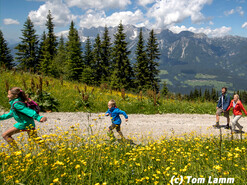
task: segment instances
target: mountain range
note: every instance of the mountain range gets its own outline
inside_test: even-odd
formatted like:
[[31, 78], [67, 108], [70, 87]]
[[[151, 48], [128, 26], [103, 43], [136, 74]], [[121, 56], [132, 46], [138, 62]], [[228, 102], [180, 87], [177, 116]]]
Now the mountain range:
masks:
[[[159, 63], [161, 86], [165, 80], [169, 89], [169, 90], [173, 92], [188, 93], [195, 88], [204, 90], [205, 88], [209, 89], [214, 88], [219, 91], [223, 86], [227, 86], [231, 92], [239, 90], [247, 90], [247, 38], [236, 36], [228, 36], [216, 38], [209, 38], [204, 34], [200, 34], [187, 31], [183, 31], [177, 34], [167, 29], [156, 31], [157, 43], [159, 43], [160, 55]], [[134, 63], [135, 61], [135, 51], [138, 40], [138, 36], [140, 28], [130, 25], [126, 25], [124, 28], [124, 32], [126, 33], [129, 50], [131, 50], [130, 60]], [[102, 35], [104, 31], [104, 27], [99, 27], [97, 28], [92, 28], [88, 29], [84, 28], [79, 29], [79, 33], [81, 36], [83, 43], [89, 36], [93, 41], [98, 34]], [[114, 39], [114, 35], [117, 31], [117, 27], [108, 27], [109, 34], [113, 42]], [[150, 30], [142, 28], [144, 38], [146, 43], [148, 39]]]
[[[177, 34], [167, 29], [159, 30], [160, 31], [155, 30], [157, 41], [159, 45], [160, 53], [159, 65], [161, 86], [165, 80], [169, 89], [172, 92], [188, 93], [196, 88], [204, 90], [205, 88], [209, 89], [214, 88], [219, 91], [223, 86], [227, 86], [230, 91], [231, 92], [239, 90], [247, 90], [247, 38], [236, 36], [228, 36], [216, 38], [211, 38], [201, 33], [200, 34], [187, 31], [183, 31]], [[128, 44], [128, 48], [131, 52], [130, 59], [133, 64], [135, 61], [135, 51], [140, 29], [132, 25], [125, 25], [124, 30]], [[98, 33], [102, 37], [105, 27], [81, 28], [78, 31], [84, 46], [88, 36], [93, 43]], [[113, 43], [114, 40], [114, 34], [117, 33], [117, 27], [108, 27], [109, 35]], [[146, 28], [142, 28], [143, 35], [146, 44], [149, 36], [150, 30]]]

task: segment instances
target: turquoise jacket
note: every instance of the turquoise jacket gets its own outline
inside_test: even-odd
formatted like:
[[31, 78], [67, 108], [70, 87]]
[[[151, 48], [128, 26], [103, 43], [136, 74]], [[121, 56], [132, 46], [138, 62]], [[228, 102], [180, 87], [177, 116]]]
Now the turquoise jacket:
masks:
[[[0, 120], [3, 120], [8, 119], [14, 117], [14, 119], [18, 122], [13, 126], [16, 127], [18, 129], [22, 130], [35, 128], [35, 124], [34, 119], [38, 121], [43, 117], [36, 113], [37, 112], [27, 107], [25, 103], [19, 102], [15, 103], [17, 101], [23, 101], [19, 98], [12, 100], [9, 102], [11, 106], [10, 112], [1, 116], [0, 115]], [[14, 103], [14, 107], [13, 106]]]

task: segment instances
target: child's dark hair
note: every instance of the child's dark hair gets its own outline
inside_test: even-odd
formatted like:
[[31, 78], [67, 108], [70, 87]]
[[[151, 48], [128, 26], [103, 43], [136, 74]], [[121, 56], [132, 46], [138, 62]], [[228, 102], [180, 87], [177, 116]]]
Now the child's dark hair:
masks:
[[14, 87], [10, 89], [10, 91], [13, 95], [17, 95], [18, 99], [20, 97], [22, 101], [27, 102], [28, 101], [28, 97], [22, 89], [18, 87]]

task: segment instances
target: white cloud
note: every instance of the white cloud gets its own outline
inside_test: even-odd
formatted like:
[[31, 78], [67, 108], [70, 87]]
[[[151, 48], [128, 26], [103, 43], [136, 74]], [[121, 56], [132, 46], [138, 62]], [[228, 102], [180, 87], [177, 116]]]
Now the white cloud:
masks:
[[66, 37], [68, 37], [69, 33], [69, 30], [64, 30], [66, 31], [63, 31], [56, 33], [56, 36], [61, 37], [61, 36]]
[[127, 25], [125, 24], [130, 24], [138, 26], [140, 23], [142, 27], [143, 26], [142, 22], [144, 21], [143, 14], [140, 10], [136, 10], [135, 12], [127, 11], [120, 12], [116, 12], [111, 15], [107, 17], [104, 11], [96, 12], [92, 10], [88, 10], [85, 15], [81, 16], [80, 25], [80, 27], [90, 28], [93, 27], [106, 26], [104, 25], [111, 26], [115, 26], [119, 25], [120, 21], [122, 21], [122, 24]]
[[236, 10], [239, 14], [239, 15], [243, 16], [244, 14], [244, 10], [243, 12], [242, 7], [237, 7]]
[[247, 22], [245, 22], [242, 26], [242, 28], [247, 28]]
[[62, 2], [62, 0], [54, 0], [52, 1], [47, 1], [45, 4], [41, 5], [37, 11], [31, 11], [29, 14], [30, 19], [32, 20], [34, 24], [44, 27], [46, 23], [47, 19], [47, 15], [49, 10], [50, 10], [52, 15], [55, 26], [65, 26], [69, 24], [72, 20], [76, 19], [76, 16], [72, 15], [70, 10], [67, 6], [67, 5]]
[[226, 11], [223, 13], [227, 16], [231, 15], [235, 13], [237, 13], [241, 16], [245, 15], [244, 14], [244, 12], [242, 8], [243, 7], [237, 7], [234, 9], [232, 9], [228, 11]]
[[82, 9], [96, 9], [113, 8], [125, 8], [126, 6], [131, 4], [131, 1], [129, 0], [65, 0], [67, 4], [71, 7], [75, 6]]
[[138, 0], [138, 4], [145, 7], [146, 5], [151, 4], [155, 2], [155, 0]]
[[149, 18], [154, 18], [155, 20], [155, 27], [162, 28], [167, 27], [172, 24], [181, 22], [187, 18], [190, 17], [192, 22], [195, 23], [199, 23], [206, 20], [204, 16], [201, 12], [202, 9], [204, 5], [213, 3], [212, 2], [212, 0], [189, 0], [191, 1], [185, 0], [160, 0], [155, 3], [149, 10], [147, 14]]
[[190, 31], [196, 33], [203, 33], [210, 37], [220, 37], [224, 36], [229, 35], [230, 31], [231, 31], [231, 27], [227, 27], [223, 26], [219, 28], [214, 29], [208, 28], [197, 28], [191, 27], [187, 28], [186, 26], [180, 26], [182, 27], [176, 26], [171, 26], [173, 27], [168, 28], [175, 33], [178, 33], [182, 31]]
[[235, 11], [236, 10], [232, 9], [228, 11], [226, 11], [223, 13], [227, 16], [231, 15], [235, 13]]
[[3, 20], [4, 24], [7, 25], [15, 24], [16, 25], [20, 24], [18, 20], [16, 20], [9, 18], [7, 18]]

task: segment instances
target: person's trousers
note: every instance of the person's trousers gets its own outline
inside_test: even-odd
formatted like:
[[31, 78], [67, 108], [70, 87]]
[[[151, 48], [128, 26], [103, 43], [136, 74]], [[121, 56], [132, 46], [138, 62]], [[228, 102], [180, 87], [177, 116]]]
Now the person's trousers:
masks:
[[235, 130], [236, 126], [240, 129], [243, 127], [238, 123], [238, 122], [242, 115], [233, 115], [232, 126], [232, 130]]

